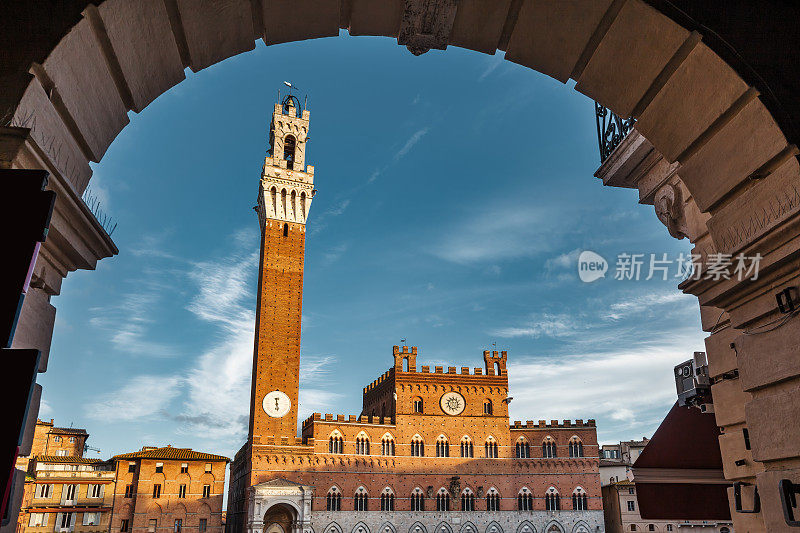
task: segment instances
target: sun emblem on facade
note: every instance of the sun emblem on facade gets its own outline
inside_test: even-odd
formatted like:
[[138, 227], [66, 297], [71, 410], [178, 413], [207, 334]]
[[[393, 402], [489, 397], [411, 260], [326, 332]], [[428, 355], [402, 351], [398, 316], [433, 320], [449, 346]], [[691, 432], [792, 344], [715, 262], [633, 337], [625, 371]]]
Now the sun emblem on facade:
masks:
[[440, 400], [440, 406], [444, 412], [450, 415], [457, 415], [463, 412], [466, 403], [462, 395], [457, 392], [452, 391], [444, 394]]

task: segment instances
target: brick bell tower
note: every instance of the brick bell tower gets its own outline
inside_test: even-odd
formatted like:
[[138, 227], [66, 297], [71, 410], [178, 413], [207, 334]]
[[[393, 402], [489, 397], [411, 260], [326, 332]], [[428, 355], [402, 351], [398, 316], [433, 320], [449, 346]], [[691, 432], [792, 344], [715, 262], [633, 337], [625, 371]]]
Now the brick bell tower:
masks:
[[310, 113], [301, 107], [298, 99], [291, 94], [275, 105], [270, 130], [269, 149], [263, 165], [259, 187], [257, 211], [261, 230], [261, 245], [249, 430], [249, 442], [254, 446], [270, 444], [295, 444], [298, 424], [298, 399], [305, 232], [305, 225], [315, 191], [313, 187], [314, 166], [304, 164]]

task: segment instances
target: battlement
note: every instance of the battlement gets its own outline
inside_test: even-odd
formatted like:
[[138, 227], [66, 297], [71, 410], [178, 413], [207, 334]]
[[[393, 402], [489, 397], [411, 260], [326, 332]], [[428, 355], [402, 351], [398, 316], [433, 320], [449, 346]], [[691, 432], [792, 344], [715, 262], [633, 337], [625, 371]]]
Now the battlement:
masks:
[[511, 430], [520, 429], [569, 428], [590, 427], [596, 427], [596, 419], [588, 419], [585, 423], [583, 419], [576, 419], [574, 422], [568, 419], [561, 422], [557, 420], [551, 420], [549, 423], [545, 420], [540, 420], [536, 423], [530, 420], [523, 423], [520, 421], [515, 421], [510, 426]]
[[394, 375], [394, 368], [390, 368], [370, 384], [363, 388], [363, 393], [366, 394], [372, 391], [380, 385], [385, 382]]
[[408, 346], [401, 347], [397, 345], [393, 346], [394, 370], [398, 372], [434, 374], [467, 375], [480, 376], [484, 375], [489, 376], [493, 376], [506, 375], [507, 351], [484, 351], [483, 354], [485, 364], [484, 368], [474, 367], [472, 374], [469, 367], [461, 366], [463, 367], [448, 366], [446, 373], [443, 366], [434, 366], [434, 371], [430, 372], [430, 365], [422, 365], [418, 372], [416, 363], [417, 353], [417, 346], [411, 346], [410, 351]]
[[389, 426], [395, 425], [395, 418], [387, 416], [386, 417], [362, 415], [324, 414], [319, 413], [314, 413], [302, 422], [302, 427], [303, 431], [315, 422], [344, 423], [352, 423], [376, 425]]

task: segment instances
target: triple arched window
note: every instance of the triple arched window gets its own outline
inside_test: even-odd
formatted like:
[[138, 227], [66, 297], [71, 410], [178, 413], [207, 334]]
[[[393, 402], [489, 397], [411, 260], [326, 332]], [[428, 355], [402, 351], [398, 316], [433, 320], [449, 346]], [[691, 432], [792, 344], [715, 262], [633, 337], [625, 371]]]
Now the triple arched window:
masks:
[[332, 487], [328, 492], [326, 498], [326, 509], [329, 511], [337, 511], [341, 510], [341, 493], [337, 487]]
[[343, 438], [340, 432], [337, 430], [332, 433], [329, 438], [329, 453], [342, 454], [343, 452]]
[[588, 510], [588, 499], [586, 491], [581, 487], [577, 487], [573, 492], [572, 496], [573, 510]]
[[360, 432], [356, 439], [356, 454], [365, 455], [370, 455], [370, 442], [368, 437], [365, 432]]
[[517, 502], [518, 510], [523, 511], [533, 511], [533, 498], [532, 494], [528, 488], [523, 487], [518, 494]]
[[450, 494], [446, 489], [442, 487], [437, 493], [436, 498], [436, 511], [450, 511]]
[[395, 497], [393, 492], [391, 488], [385, 487], [381, 494], [381, 511], [395, 511]]
[[516, 442], [515, 449], [515, 454], [516, 458], [530, 458], [530, 444], [524, 437], [520, 437]]
[[468, 436], [464, 436], [461, 440], [460, 445], [461, 453], [461, 457], [470, 457], [468, 458], [474, 457], [474, 451], [473, 444], [471, 440]]
[[414, 490], [411, 495], [411, 511], [424, 511], [424, 494], [421, 488], [417, 487]]
[[545, 506], [546, 510], [550, 511], [561, 510], [560, 497], [558, 491], [554, 487], [550, 487], [545, 494]]
[[381, 444], [381, 454], [387, 456], [395, 456], [395, 442], [391, 434], [387, 433], [382, 437]]
[[486, 498], [486, 511], [500, 511], [500, 496], [495, 488], [491, 488], [487, 493]]
[[569, 457], [573, 458], [578, 457], [584, 457], [583, 445], [581, 440], [577, 436], [573, 436], [569, 442]]
[[545, 438], [542, 444], [542, 458], [553, 458], [557, 457], [557, 449], [556, 444], [552, 437], [549, 436]]
[[416, 435], [412, 438], [411, 445], [411, 456], [424, 457], [424, 443], [420, 435]]
[[490, 458], [498, 458], [498, 444], [494, 437], [489, 436], [485, 443], [485, 457]]
[[368, 493], [364, 487], [359, 487], [356, 491], [354, 498], [354, 511], [368, 511]]
[[436, 457], [449, 457], [449, 443], [447, 439], [444, 435], [440, 435], [437, 439], [436, 444]]
[[461, 511], [475, 511], [475, 504], [474, 506], [475, 498], [474, 494], [470, 488], [466, 488], [461, 494]]

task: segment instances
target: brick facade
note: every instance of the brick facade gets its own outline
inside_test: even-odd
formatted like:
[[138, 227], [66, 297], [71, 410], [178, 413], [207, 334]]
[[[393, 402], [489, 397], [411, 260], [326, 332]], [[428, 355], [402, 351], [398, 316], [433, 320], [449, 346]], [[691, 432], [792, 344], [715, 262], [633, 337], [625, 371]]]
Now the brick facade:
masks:
[[222, 506], [227, 458], [221, 456], [197, 452], [187, 449], [167, 447], [163, 448], [144, 447], [142, 451], [115, 456], [112, 460], [115, 464], [115, 484], [110, 533], [221, 533], [223, 528], [222, 521]]
[[506, 352], [484, 352], [482, 368], [417, 366], [417, 348], [394, 346], [392, 367], [363, 389], [363, 409], [359, 415], [315, 414], [302, 423], [302, 436], [297, 438], [297, 403], [305, 224], [313, 188], [313, 167], [304, 168], [305, 153], [294, 153], [286, 146], [304, 147], [310, 116], [288, 97], [273, 113], [269, 152], [262, 171], [257, 208], [262, 236], [249, 437], [231, 465], [226, 526], [229, 533], [428, 533], [507, 533], [562, 532], [587, 533], [604, 529], [595, 420], [510, 423], [508, 411], [509, 391]]

